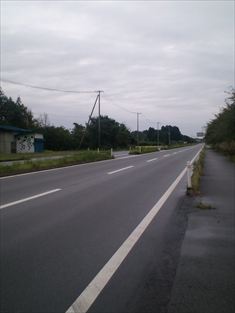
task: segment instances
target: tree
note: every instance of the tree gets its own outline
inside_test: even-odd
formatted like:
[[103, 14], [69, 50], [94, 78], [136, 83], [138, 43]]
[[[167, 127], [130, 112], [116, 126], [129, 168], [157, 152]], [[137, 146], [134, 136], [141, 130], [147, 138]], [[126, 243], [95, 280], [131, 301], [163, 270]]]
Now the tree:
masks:
[[126, 147], [130, 144], [130, 140], [131, 136], [130, 137], [130, 132], [124, 124], [122, 123], [123, 124], [119, 124], [118, 132], [116, 136], [117, 146], [118, 147]]
[[[130, 140], [130, 132], [126, 127], [124, 124], [121, 124], [107, 116], [102, 116], [100, 117], [101, 123], [101, 135], [100, 133], [101, 141], [101, 146], [104, 148], [109, 148], [113, 147], [114, 148], [127, 146], [129, 144]], [[88, 134], [87, 138], [89, 146], [89, 147], [94, 148], [98, 147], [98, 118], [96, 117], [91, 119], [91, 121], [90, 125], [87, 125], [87, 134]]]
[[235, 141], [235, 89], [232, 89], [226, 92], [229, 96], [225, 99], [226, 107], [223, 108], [219, 114], [215, 115], [215, 118], [208, 123], [205, 138], [207, 143], [214, 145], [219, 143]]
[[157, 132], [153, 127], [149, 127], [148, 131], [147, 132], [147, 138], [148, 140], [153, 142], [157, 140]]
[[17, 98], [16, 102], [13, 101], [11, 97], [7, 98], [1, 89], [0, 94], [0, 123], [4, 125], [9, 125], [21, 128], [34, 128], [36, 124], [32, 113], [22, 102], [20, 97]]
[[[74, 126], [71, 132], [72, 140], [73, 144], [73, 148], [76, 149], [88, 147], [86, 131], [84, 126], [77, 123], [73, 123], [74, 125]], [[80, 146], [81, 140], [83, 136], [84, 138], [81, 147]]]
[[39, 128], [42, 128], [50, 126], [50, 122], [49, 119], [48, 114], [44, 112], [43, 114], [40, 114], [39, 118], [37, 120], [37, 124]]
[[59, 127], [52, 126], [48, 126], [41, 129], [39, 130], [43, 133], [45, 142], [45, 149], [52, 150], [68, 150], [73, 149], [73, 145], [72, 138], [71, 134], [69, 130], [61, 126]]

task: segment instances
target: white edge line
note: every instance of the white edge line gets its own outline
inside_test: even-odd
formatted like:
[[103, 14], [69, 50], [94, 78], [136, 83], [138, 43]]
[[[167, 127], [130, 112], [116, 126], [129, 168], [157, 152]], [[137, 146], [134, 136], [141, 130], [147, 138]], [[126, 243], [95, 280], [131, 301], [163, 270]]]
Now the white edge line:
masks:
[[[176, 187], [187, 171], [187, 166], [178, 176], [159, 200], [144, 218], [129, 236], [115, 253], [104, 266], [89, 284], [75, 301], [68, 309], [65, 313], [86, 313], [109, 281], [134, 246], [148, 226], [152, 221], [159, 211]], [[191, 161], [192, 164], [199, 154], [202, 149], [199, 150], [199, 151]]]
[[0, 209], [4, 209], [4, 208], [8, 207], [28, 201], [34, 199], [50, 194], [61, 190], [62, 189], [55, 189], [39, 194], [29, 197], [19, 200], [13, 202], [7, 203], [3, 205], [0, 205]]
[[135, 167], [133, 166], [129, 166], [127, 167], [126, 167], [116, 170], [106, 173], [109, 175], [122, 171]]

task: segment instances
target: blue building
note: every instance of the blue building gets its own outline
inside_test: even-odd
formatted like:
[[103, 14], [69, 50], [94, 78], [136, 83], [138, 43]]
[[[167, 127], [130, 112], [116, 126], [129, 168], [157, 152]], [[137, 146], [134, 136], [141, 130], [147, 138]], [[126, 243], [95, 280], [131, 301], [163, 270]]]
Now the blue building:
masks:
[[15, 127], [14, 126], [0, 125], [0, 153], [26, 153], [43, 152], [44, 150], [44, 139], [42, 134], [36, 133], [31, 130], [24, 129]]

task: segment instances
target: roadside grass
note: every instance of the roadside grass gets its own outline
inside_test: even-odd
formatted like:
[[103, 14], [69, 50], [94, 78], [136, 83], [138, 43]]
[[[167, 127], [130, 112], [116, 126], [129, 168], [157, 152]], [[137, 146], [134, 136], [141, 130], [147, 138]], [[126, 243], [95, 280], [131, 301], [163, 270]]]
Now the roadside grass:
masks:
[[15, 163], [11, 165], [0, 165], [0, 176], [4, 176], [17, 174], [43, 170], [48, 169], [63, 167], [73, 165], [86, 163], [104, 160], [112, 158], [109, 151], [100, 151], [99, 153], [96, 151], [80, 151], [75, 154], [58, 159], [45, 160], [35, 161], [27, 161], [27, 160], [23, 163]]
[[233, 141], [224, 142], [213, 145], [213, 148], [217, 151], [229, 156], [235, 156], [235, 140], [231, 140]]
[[192, 186], [192, 190], [193, 194], [200, 194], [200, 185], [201, 177], [203, 174], [204, 165], [205, 153], [205, 149], [204, 147], [200, 154], [198, 160], [194, 162], [193, 167], [193, 173], [191, 178]]
[[162, 150], [168, 150], [183, 147], [192, 146], [192, 144], [175, 144], [171, 145], [159, 146], [160, 149], [158, 149], [158, 146], [135, 146], [133, 149], [129, 150], [129, 154], [141, 154], [155, 152]]
[[230, 156], [229, 160], [230, 158], [230, 162], [231, 160], [234, 164], [235, 162], [235, 155], [231, 156]]
[[233, 141], [227, 141], [220, 143], [219, 143], [212, 145], [212, 148], [216, 151], [223, 154], [223, 155], [227, 156], [230, 161], [234, 163], [235, 163], [235, 140], [231, 140]]
[[63, 156], [77, 154], [81, 152], [79, 151], [74, 150], [72, 151], [54, 151], [46, 150], [46, 151], [39, 153], [0, 153], [0, 162], [7, 161], [27, 160], [29, 160], [33, 158], [39, 158], [55, 156]]
[[164, 146], [163, 146], [162, 150], [166, 150], [178, 148], [192, 146], [196, 144], [192, 143], [186, 144], [181, 143], [183, 144], [175, 144]]
[[135, 146], [135, 148], [129, 151], [129, 154], [141, 154], [154, 152], [159, 151], [159, 150], [157, 146]]

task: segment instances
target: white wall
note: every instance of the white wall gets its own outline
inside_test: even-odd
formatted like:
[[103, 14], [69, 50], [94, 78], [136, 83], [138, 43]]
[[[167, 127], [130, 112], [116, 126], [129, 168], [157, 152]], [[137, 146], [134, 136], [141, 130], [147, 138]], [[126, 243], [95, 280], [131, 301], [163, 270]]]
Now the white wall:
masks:
[[34, 151], [34, 136], [32, 135], [23, 135], [21, 136], [17, 136], [16, 141], [16, 152], [19, 153], [33, 153]]

